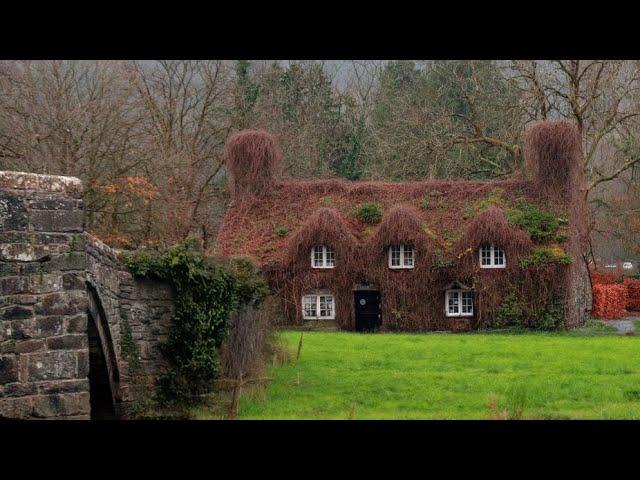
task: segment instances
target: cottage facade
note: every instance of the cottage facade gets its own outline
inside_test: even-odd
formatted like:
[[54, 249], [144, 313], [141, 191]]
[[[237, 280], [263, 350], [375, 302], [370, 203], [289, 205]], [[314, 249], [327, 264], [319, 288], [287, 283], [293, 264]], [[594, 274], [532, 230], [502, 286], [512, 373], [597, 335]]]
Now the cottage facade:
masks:
[[220, 229], [215, 248], [218, 253], [247, 257], [261, 266], [280, 302], [280, 313], [286, 323], [295, 325], [330, 326], [359, 331], [382, 330], [464, 330], [512, 325], [547, 328], [570, 327], [582, 324], [590, 307], [590, 289], [584, 253], [586, 249], [587, 223], [580, 134], [574, 124], [564, 121], [546, 121], [530, 126], [525, 135], [526, 169], [514, 179], [495, 181], [351, 182], [335, 179], [307, 181], [288, 181], [279, 174], [279, 151], [274, 137], [263, 131], [244, 131], [229, 138], [225, 152], [233, 199]]

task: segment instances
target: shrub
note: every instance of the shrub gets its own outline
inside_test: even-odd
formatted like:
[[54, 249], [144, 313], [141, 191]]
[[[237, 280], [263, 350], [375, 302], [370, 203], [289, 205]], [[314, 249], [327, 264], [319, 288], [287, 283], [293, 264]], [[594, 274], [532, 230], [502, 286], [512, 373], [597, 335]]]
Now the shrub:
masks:
[[194, 241], [188, 241], [159, 253], [140, 252], [127, 257], [125, 263], [134, 276], [152, 278], [171, 282], [175, 290], [174, 315], [167, 339], [159, 346], [169, 365], [168, 370], [160, 376], [158, 398], [163, 402], [186, 401], [193, 400], [210, 391], [219, 371], [219, 349], [227, 333], [228, 320], [231, 313], [245, 307], [257, 307], [265, 296], [267, 288], [263, 280], [258, 277], [253, 265], [246, 261], [214, 262], [196, 249]]
[[555, 330], [563, 328], [565, 321], [564, 308], [562, 303], [555, 301], [547, 303], [538, 316], [539, 322], [535, 327], [541, 330]]
[[522, 258], [519, 263], [521, 268], [526, 268], [532, 266], [541, 266], [553, 263], [564, 265], [568, 265], [573, 261], [572, 257], [568, 254], [560, 246], [539, 246], [533, 248], [530, 255]]
[[427, 211], [429, 208], [430, 203], [430, 199], [428, 195], [425, 195], [422, 199], [420, 204], [421, 208], [423, 211]]
[[379, 204], [374, 202], [360, 204], [356, 212], [357, 217], [363, 222], [369, 224], [375, 224], [379, 222], [382, 218], [382, 212], [381, 208]]
[[523, 308], [515, 292], [510, 292], [505, 298], [498, 308], [496, 315], [496, 326], [500, 327], [508, 325], [520, 325], [523, 318]]
[[519, 198], [514, 206], [507, 208], [506, 212], [509, 223], [523, 229], [528, 232], [533, 240], [542, 241], [556, 239], [557, 231], [561, 223], [565, 218], [561, 216], [560, 218], [551, 212], [542, 209]]
[[279, 237], [283, 237], [286, 235], [287, 231], [286, 227], [281, 226], [276, 229], [276, 233]]

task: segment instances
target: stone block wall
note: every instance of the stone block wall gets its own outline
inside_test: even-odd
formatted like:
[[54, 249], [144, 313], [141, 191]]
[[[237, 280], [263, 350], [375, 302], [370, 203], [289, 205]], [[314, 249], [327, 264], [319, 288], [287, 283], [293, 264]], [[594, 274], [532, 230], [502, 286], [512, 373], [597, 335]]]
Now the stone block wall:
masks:
[[[164, 363], [158, 344], [165, 339], [173, 313], [173, 291], [171, 285], [158, 281], [134, 279], [123, 265], [121, 254], [88, 234], [86, 241], [87, 261], [87, 280], [97, 291], [108, 322], [119, 372], [119, 382], [115, 393], [116, 401], [126, 403], [144, 398], [151, 392]], [[126, 405], [121, 409], [126, 411]]]
[[90, 363], [88, 331], [89, 314], [99, 323], [100, 342], [107, 366], [114, 404], [117, 412], [125, 413], [131, 401], [148, 399], [164, 364], [158, 345], [166, 336], [173, 313], [173, 293], [171, 285], [161, 282], [135, 279], [125, 270], [120, 253], [85, 232], [85, 215], [82, 184], [77, 178], [0, 171], [0, 418], [90, 418]]
[[87, 297], [85, 285], [86, 256], [83, 243], [84, 212], [82, 183], [76, 178], [0, 171], [0, 418], [90, 418], [89, 375], [89, 362], [87, 328]]

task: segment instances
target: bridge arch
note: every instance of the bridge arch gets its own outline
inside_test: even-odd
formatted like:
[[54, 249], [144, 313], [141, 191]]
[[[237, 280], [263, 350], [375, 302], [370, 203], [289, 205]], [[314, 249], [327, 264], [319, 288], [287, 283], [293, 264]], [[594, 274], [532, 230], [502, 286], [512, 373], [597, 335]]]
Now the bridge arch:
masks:
[[[167, 282], [135, 279], [125, 268], [121, 252], [106, 245], [85, 231], [85, 212], [82, 183], [77, 178], [0, 171], [0, 296], [3, 300], [0, 339], [0, 418], [65, 418], [84, 419], [97, 416], [90, 405], [101, 395], [105, 402], [118, 416], [127, 414], [134, 401], [143, 400], [152, 394], [158, 376], [166, 366], [158, 345], [166, 338], [173, 314], [173, 287]], [[95, 383], [99, 378], [104, 389], [96, 395]], [[132, 346], [136, 355], [135, 362], [131, 362]], [[127, 348], [123, 353], [123, 339]]]
[[87, 327], [89, 350], [89, 373], [91, 417], [96, 419], [115, 418], [119, 410], [119, 404], [122, 400], [120, 392], [120, 373], [114, 344], [108, 319], [97, 289], [91, 282], [87, 281], [88, 307], [88, 329]]

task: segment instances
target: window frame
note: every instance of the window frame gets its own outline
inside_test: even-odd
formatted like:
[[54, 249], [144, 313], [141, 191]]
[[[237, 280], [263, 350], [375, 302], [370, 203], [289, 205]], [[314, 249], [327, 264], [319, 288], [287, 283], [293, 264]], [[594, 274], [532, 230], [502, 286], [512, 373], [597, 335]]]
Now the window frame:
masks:
[[[415, 266], [415, 250], [412, 245], [400, 244], [390, 245], [388, 248], [388, 267], [391, 269], [413, 269]], [[399, 257], [400, 265], [393, 265], [392, 260], [392, 254], [394, 247], [399, 248]], [[411, 265], [405, 265], [405, 252], [410, 250]]]
[[[447, 289], [445, 296], [445, 313], [447, 317], [474, 317], [474, 297], [473, 290], [463, 289]], [[454, 293], [457, 298], [458, 313], [451, 313], [449, 309], [449, 300]], [[463, 308], [464, 296], [465, 293], [471, 296], [471, 312], [463, 312]]]
[[[490, 269], [495, 268], [506, 268], [507, 263], [505, 250], [501, 247], [497, 247], [493, 244], [484, 244], [479, 247], [479, 260], [480, 268]], [[496, 251], [502, 251], [503, 264], [496, 264]], [[483, 250], [487, 251], [485, 250], [488, 249], [489, 253], [489, 264], [483, 264]]]
[[[335, 295], [328, 293], [321, 293], [317, 294], [311, 294], [303, 295], [301, 305], [302, 303], [302, 318], [305, 320], [334, 320], [336, 311], [336, 304]], [[328, 317], [327, 315], [323, 316], [319, 313], [321, 313], [322, 298], [330, 297], [331, 299], [330, 303], [331, 307], [331, 313]], [[316, 315], [314, 316], [307, 315], [305, 306], [309, 303], [313, 303], [315, 306], [315, 311]], [[311, 302], [306, 302], [306, 298], [314, 297], [314, 300]], [[325, 299], [325, 308], [327, 304]]]
[[[315, 269], [331, 269], [335, 268], [336, 260], [335, 254], [335, 250], [332, 246], [324, 245], [315, 245], [311, 247], [310, 255], [311, 267]], [[322, 264], [320, 266], [316, 265], [315, 260], [315, 253], [317, 248], [320, 248], [322, 252], [321, 256], [322, 260]], [[332, 265], [328, 265], [328, 253], [330, 249], [332, 253], [333, 263]]]

